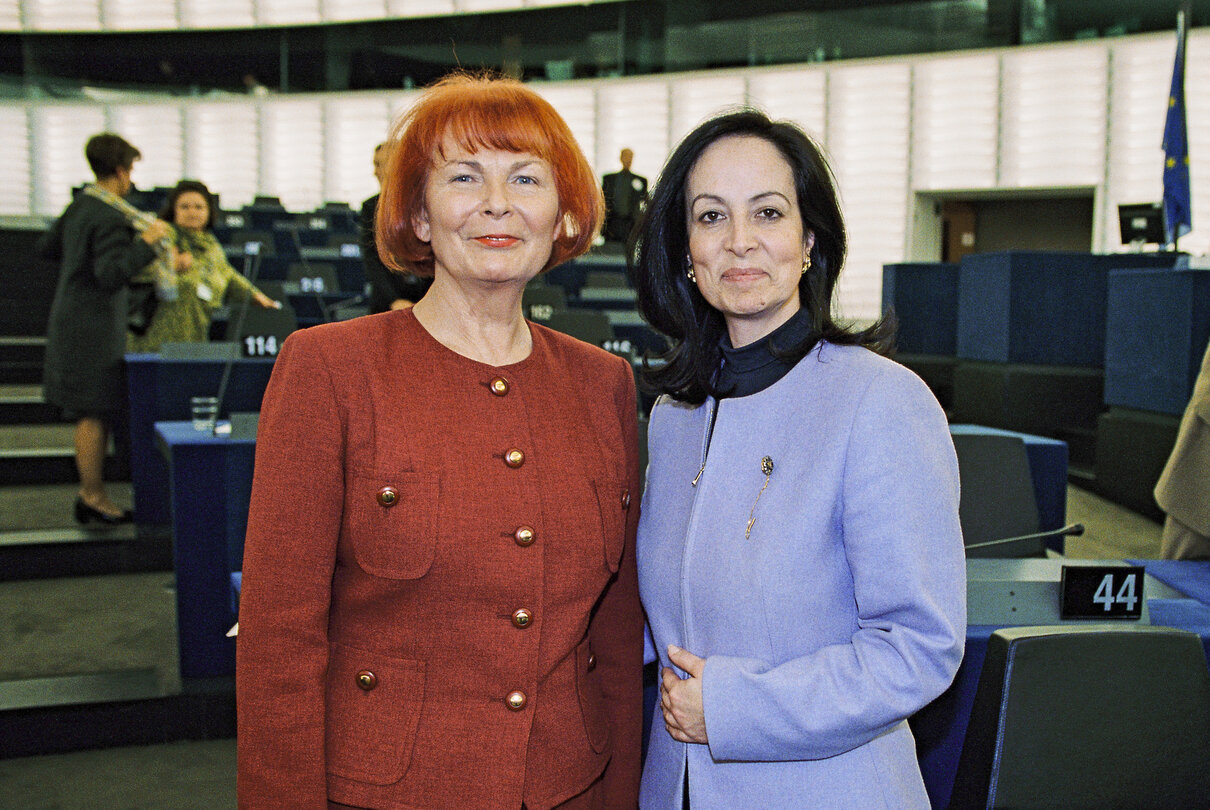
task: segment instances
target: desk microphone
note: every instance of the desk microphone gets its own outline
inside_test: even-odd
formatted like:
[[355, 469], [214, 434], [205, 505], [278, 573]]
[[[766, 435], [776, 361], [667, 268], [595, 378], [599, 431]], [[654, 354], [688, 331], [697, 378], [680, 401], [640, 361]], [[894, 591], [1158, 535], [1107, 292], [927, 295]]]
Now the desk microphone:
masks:
[[335, 317], [336, 311], [342, 308], [357, 305], [363, 303], [367, 300], [367, 294], [359, 293], [346, 299], [342, 299], [329, 304], [324, 307], [324, 318], [325, 322], [332, 321]]
[[[290, 227], [290, 232], [298, 252], [300, 262], [307, 277], [314, 279], [311, 266], [302, 245], [297, 223], [293, 223], [294, 227]], [[331, 318], [328, 313], [327, 306], [321, 290], [317, 289], [313, 285], [310, 291], [313, 295], [319, 308], [323, 322], [329, 322]]]
[[1069, 536], [1082, 536], [1086, 530], [1082, 523], [1074, 523], [1055, 530], [1012, 537], [966, 545], [965, 549], [981, 549], [1025, 541], [1042, 540], [1054, 537]]
[[[216, 396], [216, 407], [214, 425], [212, 429], [212, 436], [217, 435], [218, 415], [221, 411], [224, 397], [227, 389], [234, 364], [238, 358], [242, 356], [242, 348], [239, 342], [242, 329], [249, 307], [252, 301], [252, 296], [248, 294], [240, 304], [233, 329], [229, 328], [229, 332], [233, 331], [236, 337], [237, 350], [231, 353], [224, 365], [219, 387]], [[250, 256], [245, 254], [244, 261], [243, 274], [254, 286], [258, 275], [261, 258], [260, 250]]]

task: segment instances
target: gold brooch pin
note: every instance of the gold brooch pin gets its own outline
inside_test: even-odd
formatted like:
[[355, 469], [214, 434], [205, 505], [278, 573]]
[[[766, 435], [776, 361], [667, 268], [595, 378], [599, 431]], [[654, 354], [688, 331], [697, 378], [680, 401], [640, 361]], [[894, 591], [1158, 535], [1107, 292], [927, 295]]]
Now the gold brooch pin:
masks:
[[745, 539], [750, 539], [750, 534], [755, 521], [755, 510], [761, 496], [769, 484], [770, 477], [774, 469], [774, 463], [770, 456], [764, 456], [761, 460], [761, 470], [765, 477], [764, 482], [750, 511], [750, 515], [745, 532]]

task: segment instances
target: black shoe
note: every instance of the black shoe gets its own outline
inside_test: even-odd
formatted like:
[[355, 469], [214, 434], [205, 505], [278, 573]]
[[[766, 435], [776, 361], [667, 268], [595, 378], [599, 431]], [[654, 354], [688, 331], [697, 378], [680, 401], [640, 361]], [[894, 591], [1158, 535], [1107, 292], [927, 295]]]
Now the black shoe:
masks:
[[91, 523], [99, 523], [106, 526], [113, 526], [131, 523], [133, 519], [133, 514], [131, 510], [124, 510], [121, 515], [114, 516], [91, 507], [78, 497], [75, 502], [74, 509], [75, 520], [79, 523], [86, 526]]

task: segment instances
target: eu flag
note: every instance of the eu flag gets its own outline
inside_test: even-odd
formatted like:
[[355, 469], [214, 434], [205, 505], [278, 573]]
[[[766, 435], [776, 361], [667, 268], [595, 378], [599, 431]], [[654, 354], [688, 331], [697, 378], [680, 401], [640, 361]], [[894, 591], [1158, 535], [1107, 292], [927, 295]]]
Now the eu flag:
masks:
[[1177, 47], [1163, 140], [1165, 159], [1163, 175], [1163, 203], [1165, 236], [1168, 243], [1174, 244], [1177, 238], [1192, 230], [1191, 196], [1184, 85], [1185, 68], [1186, 16], [1183, 10], [1178, 15]]

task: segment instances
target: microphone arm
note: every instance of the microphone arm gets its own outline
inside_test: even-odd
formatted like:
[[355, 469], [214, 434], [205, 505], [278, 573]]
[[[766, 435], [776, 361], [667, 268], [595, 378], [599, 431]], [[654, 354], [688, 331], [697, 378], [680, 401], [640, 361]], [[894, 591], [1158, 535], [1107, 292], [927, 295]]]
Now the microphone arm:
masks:
[[1081, 536], [1085, 531], [1083, 524], [1076, 523], [1054, 530], [1006, 538], [967, 545], [965, 549], [979, 549], [990, 548], [1002, 545], [1024, 541], [1039, 540], [1063, 536]]
[[[290, 228], [290, 232], [295, 245], [298, 251], [300, 263], [303, 267], [305, 273], [311, 277], [312, 268], [304, 250], [298, 230], [297, 223], [293, 223], [293, 227]], [[315, 299], [320, 309], [321, 317], [324, 322], [329, 322], [331, 318], [328, 311], [322, 291], [313, 287], [310, 291]]]
[[[239, 343], [239, 336], [252, 299], [250, 295], [241, 302], [233, 329], [229, 329], [236, 335], [238, 351], [231, 354], [224, 365], [219, 387], [216, 396], [216, 416], [212, 434], [217, 436], [218, 415], [221, 411], [223, 402], [235, 361], [242, 355], [242, 347]], [[258, 251], [250, 257], [245, 253], [243, 274], [254, 285], [258, 275], [262, 255]]]
[[334, 316], [336, 311], [344, 307], [357, 305], [363, 303], [368, 299], [366, 293], [360, 293], [347, 298], [340, 299], [324, 306], [324, 321], [329, 322]]

